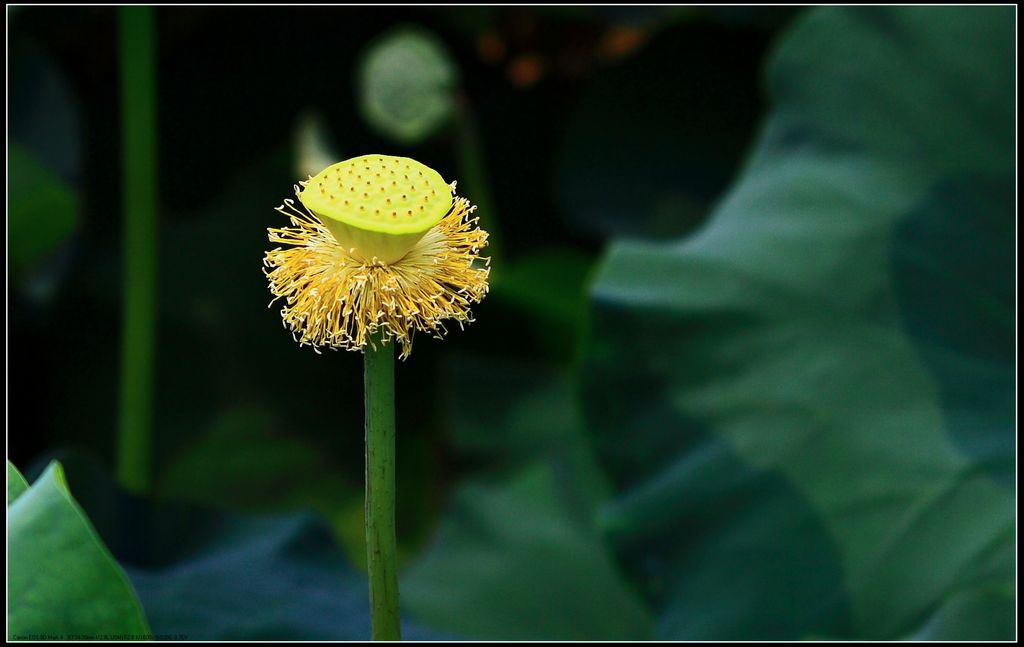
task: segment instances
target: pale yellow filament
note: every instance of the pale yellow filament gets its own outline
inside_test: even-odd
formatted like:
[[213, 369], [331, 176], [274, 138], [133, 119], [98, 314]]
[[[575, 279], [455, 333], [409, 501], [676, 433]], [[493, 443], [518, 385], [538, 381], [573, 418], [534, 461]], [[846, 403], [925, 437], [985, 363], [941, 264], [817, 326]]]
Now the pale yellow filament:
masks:
[[318, 219], [290, 198], [276, 210], [289, 217], [293, 227], [268, 229], [270, 242], [286, 245], [267, 252], [263, 261], [274, 302], [283, 297], [282, 322], [300, 345], [311, 345], [318, 353], [320, 348], [363, 350], [379, 330], [383, 342], [400, 341], [402, 360], [410, 355], [414, 333], [420, 331], [441, 338], [447, 331], [444, 321], [450, 319], [462, 326], [472, 320], [471, 305], [479, 302], [488, 292], [489, 259], [478, 256], [487, 243], [487, 233], [477, 226], [478, 219], [470, 216], [475, 209], [465, 198], [456, 198], [447, 216], [430, 229], [403, 258], [388, 264], [362, 258], [354, 250], [344, 249]]

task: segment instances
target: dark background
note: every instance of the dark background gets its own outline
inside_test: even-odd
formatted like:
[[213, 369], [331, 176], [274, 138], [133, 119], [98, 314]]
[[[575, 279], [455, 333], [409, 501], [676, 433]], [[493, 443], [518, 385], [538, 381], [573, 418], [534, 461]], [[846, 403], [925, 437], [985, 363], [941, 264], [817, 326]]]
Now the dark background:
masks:
[[[674, 9], [384, 8], [265, 8], [158, 8], [159, 311], [155, 416], [157, 469], [227, 408], [257, 406], [287, 418], [280, 433], [308, 436], [356, 482], [361, 479], [360, 370], [359, 357], [342, 353], [323, 358], [296, 346], [281, 328], [259, 267], [266, 227], [282, 225], [272, 208], [292, 192], [296, 124], [304, 111], [319, 111], [331, 146], [347, 157], [377, 151], [426, 159], [447, 178], [456, 179], [451, 128], [416, 146], [402, 146], [374, 133], [359, 114], [355, 76], [360, 54], [372, 39], [396, 24], [421, 24], [441, 36], [460, 66], [462, 93], [478, 117], [495, 204], [500, 205], [502, 242], [511, 258], [536, 249], [571, 247], [589, 264], [603, 246], [601, 225], [580, 225], [561, 210], [553, 177], [568, 129], [594, 112], [578, 115], [592, 85], [625, 83], [669, 102], [654, 114], [701, 125], [671, 138], [693, 135], [685, 155], [700, 172], [683, 186], [692, 214], [674, 229], [692, 228], [737, 169], [763, 106], [757, 80], [763, 55], [773, 33], [788, 22], [795, 10]], [[14, 290], [11, 306], [11, 363], [19, 378], [11, 382], [11, 427], [32, 426], [32, 434], [10, 434], [10, 457], [24, 465], [54, 445], [79, 445], [109, 464], [113, 452], [119, 360], [120, 212], [120, 114], [115, 11], [104, 8], [31, 8], [14, 15], [11, 132], [16, 140], [22, 132], [62, 169], [79, 197], [81, 219], [73, 236], [59, 251], [53, 292], [41, 300]], [[437, 379], [439, 355], [458, 347], [509, 356], [567, 360], [570, 350], [538, 339], [516, 310], [489, 298], [476, 311], [477, 323], [444, 346], [423, 339], [399, 374], [400, 428], [412, 428], [435, 456], [430, 489], [437, 501], [460, 467], [445, 451]], [[657, 29], [657, 38], [620, 54], [601, 53], [615, 30], [634, 30], [642, 36]], [[644, 120], [633, 112], [643, 98], [625, 95], [596, 117], [625, 123]], [[21, 105], [48, 84], [56, 84], [66, 104]], [[40, 125], [48, 110], [73, 123], [66, 140]], [[345, 422], [326, 418], [316, 406], [290, 406], [295, 396], [351, 413]], [[478, 51], [483, 37], [494, 38], [506, 48], [501, 60], [488, 64]], [[542, 73], [526, 84], [511, 71], [524, 59], [539, 62]], [[19, 70], [46, 60], [46, 81]], [[621, 193], [643, 201], [642, 191], [626, 186]], [[713, 70], [702, 63], [709, 49], [717, 58]], [[417, 460], [399, 474], [415, 480]], [[663, 148], [660, 134], [640, 141]]]

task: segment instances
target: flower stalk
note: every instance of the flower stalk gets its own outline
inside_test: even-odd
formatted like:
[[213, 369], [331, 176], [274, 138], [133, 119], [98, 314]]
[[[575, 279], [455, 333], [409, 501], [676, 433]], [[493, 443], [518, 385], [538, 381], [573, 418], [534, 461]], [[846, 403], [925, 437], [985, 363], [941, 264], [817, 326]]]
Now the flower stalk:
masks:
[[365, 424], [366, 467], [365, 482], [365, 526], [372, 636], [372, 640], [400, 640], [400, 626], [395, 519], [396, 485], [395, 478], [394, 350], [392, 344], [381, 343], [378, 337], [364, 353]]
[[155, 28], [153, 7], [129, 6], [120, 8], [121, 88], [122, 106], [124, 238], [123, 319], [118, 431], [116, 464], [118, 479], [123, 486], [135, 492], [145, 492], [150, 486], [150, 471], [157, 258], [156, 229], [156, 161]]
[[277, 210], [288, 218], [292, 226], [267, 230], [270, 242], [282, 245], [264, 254], [264, 269], [274, 301], [283, 300], [282, 323], [300, 346], [358, 351], [364, 353], [365, 425], [365, 524], [372, 639], [401, 640], [395, 521], [395, 414], [394, 367], [396, 350], [402, 360], [411, 354], [413, 335], [418, 331], [441, 339], [448, 331], [444, 322], [453, 321], [461, 327], [473, 321], [471, 306], [488, 294], [489, 259], [479, 255], [487, 243], [488, 233], [478, 227], [475, 208], [434, 170], [410, 158], [368, 154], [333, 164], [295, 187], [297, 202], [288, 198]]

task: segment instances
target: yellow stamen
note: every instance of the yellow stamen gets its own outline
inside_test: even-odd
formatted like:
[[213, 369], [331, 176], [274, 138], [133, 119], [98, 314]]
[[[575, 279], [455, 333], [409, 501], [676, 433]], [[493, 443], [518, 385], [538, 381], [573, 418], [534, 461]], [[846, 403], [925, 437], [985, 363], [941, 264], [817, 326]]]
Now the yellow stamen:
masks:
[[471, 305], [480, 301], [488, 292], [489, 259], [478, 256], [487, 243], [487, 233], [477, 226], [478, 219], [471, 214], [475, 209], [465, 198], [456, 198], [445, 216], [423, 234], [401, 258], [389, 263], [366, 258], [354, 248], [344, 246], [318, 218], [292, 199], [276, 209], [290, 218], [292, 227], [268, 229], [270, 242], [289, 246], [268, 251], [263, 262], [274, 301], [285, 298], [285, 306], [281, 311], [283, 323], [300, 345], [310, 345], [318, 352], [322, 347], [364, 350], [378, 330], [384, 343], [393, 340], [402, 343], [401, 359], [410, 355], [414, 332], [427, 332], [440, 339], [447, 331], [443, 321], [453, 319], [461, 326], [472, 321]]

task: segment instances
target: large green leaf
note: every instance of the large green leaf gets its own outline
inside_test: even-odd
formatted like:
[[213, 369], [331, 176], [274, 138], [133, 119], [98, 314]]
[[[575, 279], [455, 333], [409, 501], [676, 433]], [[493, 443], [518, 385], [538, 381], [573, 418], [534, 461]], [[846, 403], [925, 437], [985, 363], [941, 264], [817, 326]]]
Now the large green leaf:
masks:
[[585, 520], [577, 519], [563, 499], [564, 494], [552, 467], [541, 464], [524, 470], [508, 481], [487, 485], [475, 482], [457, 491], [436, 538], [435, 548], [402, 579], [402, 599], [421, 619], [455, 633], [481, 639], [520, 640], [625, 640], [651, 637], [648, 612], [622, 580], [603, 542]]
[[[142, 639], [149, 636], [149, 629], [131, 584], [98, 537], [88, 519], [70, 495], [60, 465], [54, 461], [35, 482], [8, 504], [7, 515], [8, 567], [8, 639], [110, 639], [127, 638]], [[10, 481], [22, 478], [8, 463], [9, 495], [10, 502]]]
[[[155, 636], [171, 639], [206, 640], [367, 640], [370, 634], [369, 609], [366, 576], [356, 571], [336, 545], [326, 524], [307, 511], [276, 515], [238, 515], [192, 505], [134, 497], [117, 487], [94, 464], [72, 455], [67, 460], [69, 479], [104, 539], [122, 564], [137, 589]], [[445, 639], [446, 635], [403, 621], [405, 637], [422, 640]]]
[[457, 358], [443, 378], [451, 387], [452, 439], [460, 457], [482, 466], [481, 472], [454, 492], [433, 543], [423, 558], [406, 572], [401, 580], [403, 603], [421, 619], [443, 630], [477, 639], [532, 640], [644, 639], [654, 635], [650, 615], [636, 594], [623, 579], [608, 548], [593, 523], [593, 512], [608, 490], [581, 429], [570, 385], [565, 376], [531, 363], [498, 362]]
[[662, 638], [790, 638], [825, 635], [880, 639], [908, 636], [1010, 638], [1014, 563], [1014, 362], [1013, 234], [1014, 230], [1014, 13], [1012, 8], [825, 8], [810, 13], [783, 40], [767, 71], [774, 108], [742, 178], [698, 234], [670, 244], [619, 243], [610, 249], [593, 290], [593, 335], [584, 367], [588, 419], [598, 435], [600, 454], [620, 494], [605, 510], [604, 523], [622, 558], [660, 612]]

